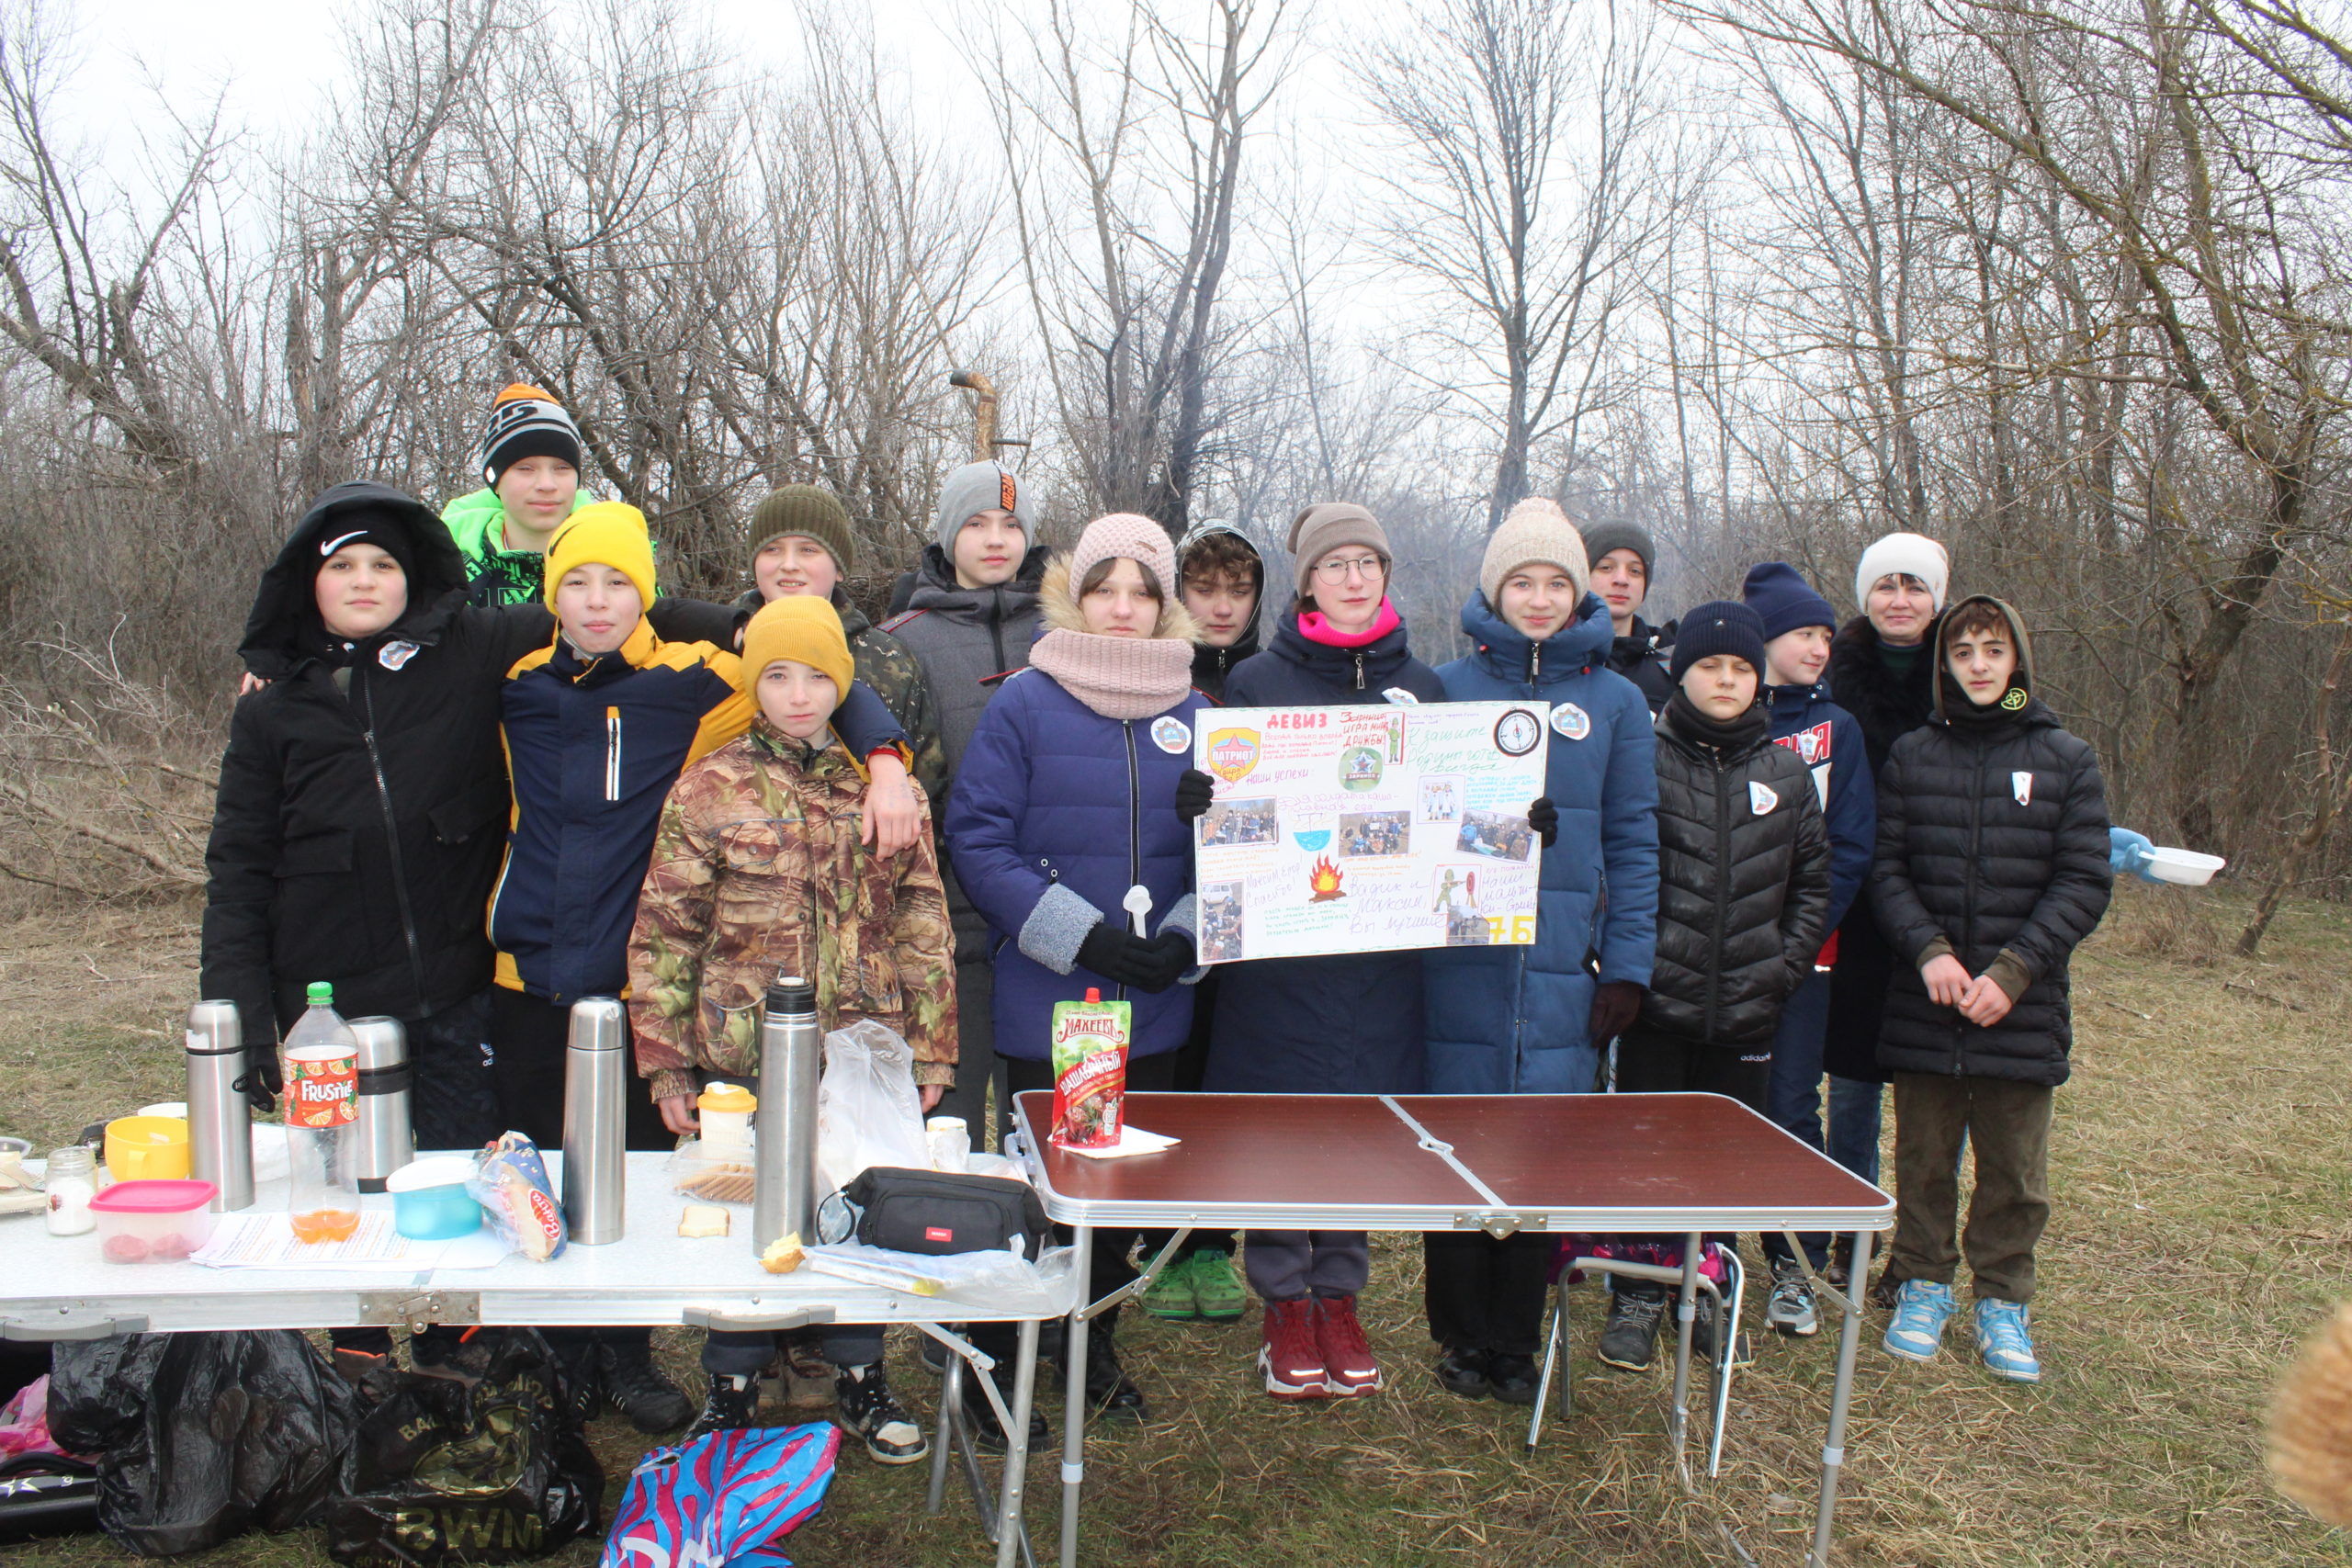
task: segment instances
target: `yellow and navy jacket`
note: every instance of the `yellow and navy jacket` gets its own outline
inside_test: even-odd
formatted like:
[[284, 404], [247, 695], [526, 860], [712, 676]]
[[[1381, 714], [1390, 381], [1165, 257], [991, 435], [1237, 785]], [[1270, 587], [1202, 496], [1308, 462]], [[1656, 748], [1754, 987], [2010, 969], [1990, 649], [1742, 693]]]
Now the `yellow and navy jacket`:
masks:
[[627, 981], [627, 942], [663, 802], [684, 765], [744, 733], [754, 712], [734, 656], [705, 642], [664, 642], [642, 621], [619, 651], [583, 656], [560, 637], [514, 662], [502, 694], [502, 734], [514, 792], [506, 856], [491, 900], [489, 919], [498, 984], [565, 1005], [588, 995], [620, 995]]

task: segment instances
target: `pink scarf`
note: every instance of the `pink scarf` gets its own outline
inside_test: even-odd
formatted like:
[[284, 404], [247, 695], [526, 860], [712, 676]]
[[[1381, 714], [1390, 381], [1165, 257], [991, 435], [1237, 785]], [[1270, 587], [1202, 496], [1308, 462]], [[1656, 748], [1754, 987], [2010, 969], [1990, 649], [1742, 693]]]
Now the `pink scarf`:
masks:
[[1107, 718], [1131, 720], [1153, 716], [1172, 707], [1191, 688], [1193, 649], [1189, 642], [1174, 638], [1136, 638], [1102, 636], [1064, 627], [1047, 631], [1032, 646], [1030, 660], [1094, 712]]
[[1320, 611], [1302, 611], [1298, 618], [1299, 633], [1310, 641], [1322, 645], [1351, 649], [1366, 647], [1385, 637], [1398, 627], [1402, 620], [1389, 600], [1384, 597], [1377, 614], [1369, 627], [1362, 633], [1349, 634], [1335, 630]]

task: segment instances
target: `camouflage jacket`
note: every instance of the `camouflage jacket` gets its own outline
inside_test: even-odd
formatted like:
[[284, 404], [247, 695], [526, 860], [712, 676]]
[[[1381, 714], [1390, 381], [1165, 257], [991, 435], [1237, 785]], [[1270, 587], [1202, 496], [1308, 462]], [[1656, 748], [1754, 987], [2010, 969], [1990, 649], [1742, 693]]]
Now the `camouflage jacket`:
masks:
[[957, 1055], [954, 950], [933, 836], [926, 831], [900, 855], [878, 861], [858, 839], [862, 773], [837, 742], [813, 751], [759, 719], [749, 733], [684, 769], [664, 805], [628, 947], [629, 1004], [639, 1068], [656, 1098], [696, 1090], [695, 1068], [732, 1077], [757, 1073], [759, 1011], [768, 984], [781, 972], [813, 977], [820, 1026], [828, 1031], [867, 1017], [902, 1035], [913, 1049], [918, 1084], [952, 1084]]
[[[936, 705], [916, 658], [900, 639], [874, 626], [869, 617], [837, 592], [832, 602], [840, 614], [858, 679], [874, 691], [905, 731], [911, 758], [910, 773], [935, 808], [944, 796], [947, 767]], [[734, 607], [755, 614], [764, 601], [756, 586], [739, 596]]]

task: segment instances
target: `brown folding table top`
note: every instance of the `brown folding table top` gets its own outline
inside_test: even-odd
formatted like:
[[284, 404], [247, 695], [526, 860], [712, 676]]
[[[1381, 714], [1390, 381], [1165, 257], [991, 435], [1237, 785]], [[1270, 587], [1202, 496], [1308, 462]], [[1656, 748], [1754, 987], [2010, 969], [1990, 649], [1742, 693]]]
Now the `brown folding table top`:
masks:
[[1412, 1230], [1477, 1229], [1505, 1216], [1554, 1231], [1698, 1230], [1881, 1230], [1892, 1224], [1893, 1200], [1736, 1101], [1713, 1095], [1331, 1096], [1130, 1094], [1126, 1122], [1181, 1141], [1165, 1152], [1110, 1160], [1091, 1159], [1046, 1144], [1051, 1094], [1035, 1090], [1015, 1097], [1046, 1212], [1062, 1223]]

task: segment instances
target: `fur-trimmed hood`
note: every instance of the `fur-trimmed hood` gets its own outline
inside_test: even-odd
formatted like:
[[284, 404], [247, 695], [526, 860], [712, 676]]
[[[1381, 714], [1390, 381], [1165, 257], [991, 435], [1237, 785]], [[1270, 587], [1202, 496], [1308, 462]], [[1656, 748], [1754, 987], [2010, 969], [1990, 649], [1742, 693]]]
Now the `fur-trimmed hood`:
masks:
[[[1039, 611], [1046, 630], [1066, 630], [1090, 636], [1075, 595], [1070, 574], [1070, 556], [1059, 551], [1048, 562], [1039, 588]], [[1163, 601], [1159, 618], [1148, 640], [1180, 640], [1189, 644], [1198, 640], [1199, 627], [1179, 597]]]

